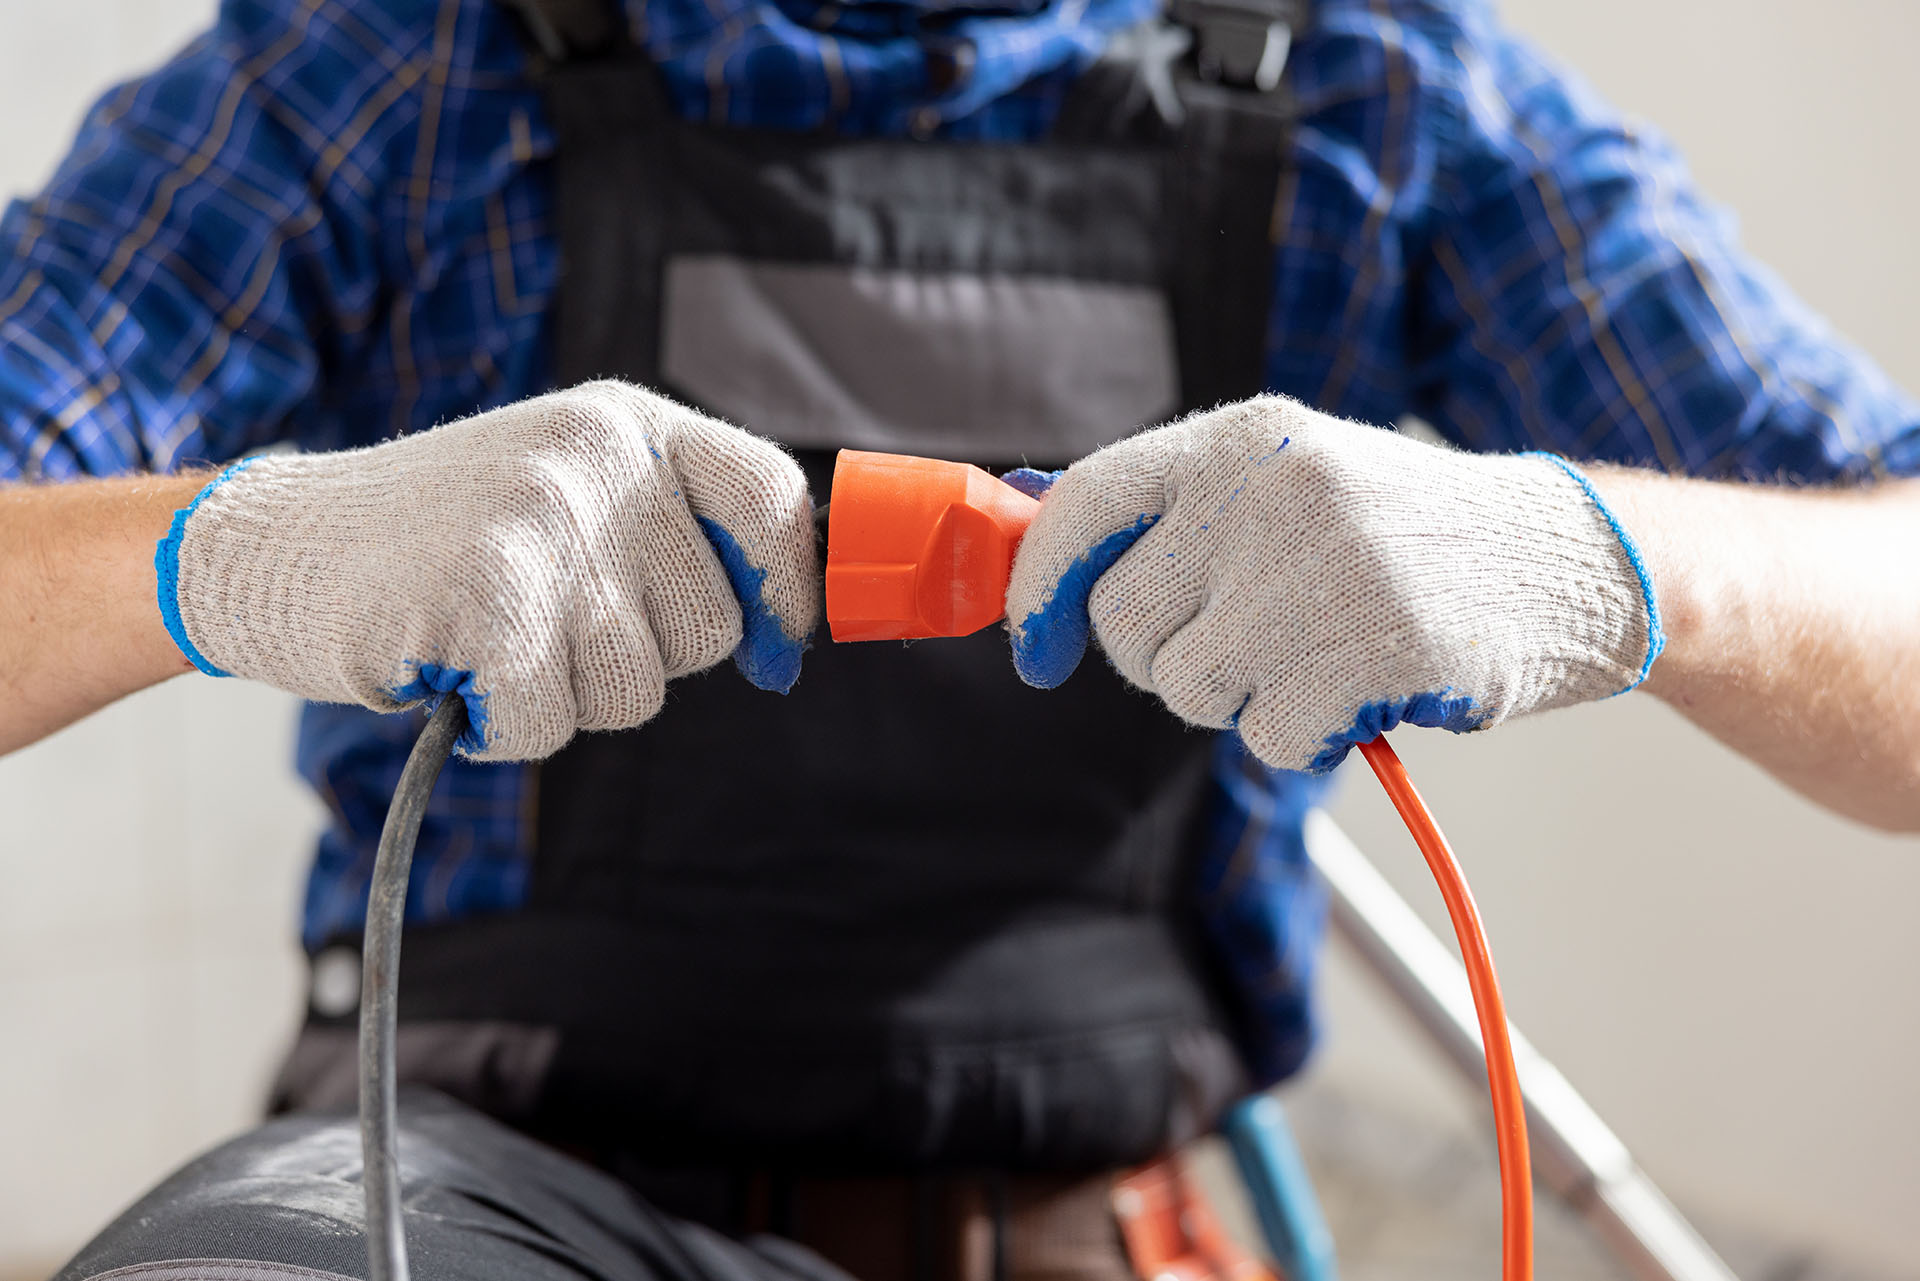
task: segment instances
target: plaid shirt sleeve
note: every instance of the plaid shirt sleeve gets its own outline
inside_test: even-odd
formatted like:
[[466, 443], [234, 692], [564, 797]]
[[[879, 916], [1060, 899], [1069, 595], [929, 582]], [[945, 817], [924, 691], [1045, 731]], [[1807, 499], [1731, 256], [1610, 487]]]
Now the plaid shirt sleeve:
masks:
[[1500, 29], [1486, 10], [1472, 4], [1457, 11], [1448, 43], [1450, 89], [1435, 105], [1434, 127], [1443, 136], [1433, 171], [1431, 220], [1407, 303], [1416, 348], [1408, 353], [1409, 407], [1465, 446], [1483, 450], [1532, 448], [1695, 475], [1822, 482], [1911, 473], [1920, 465], [1920, 408], [1737, 244], [1732, 218], [1703, 200], [1679, 156], [1662, 137], [1616, 113], [1585, 85]]
[[328, 373], [360, 364], [390, 288], [389, 249], [380, 233], [389, 171], [410, 161], [432, 19], [405, 13], [419, 4], [322, 6], [228, 0], [213, 28], [156, 71], [110, 92], [90, 111], [69, 154], [41, 195], [11, 204], [0, 223], [0, 478], [62, 478], [229, 458], [284, 437], [325, 438], [313, 420]]

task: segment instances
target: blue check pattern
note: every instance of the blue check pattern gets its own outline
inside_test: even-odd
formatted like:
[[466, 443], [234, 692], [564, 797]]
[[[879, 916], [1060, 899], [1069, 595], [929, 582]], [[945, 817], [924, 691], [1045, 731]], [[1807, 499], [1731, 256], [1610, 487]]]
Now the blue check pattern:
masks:
[[[488, 0], [226, 0], [212, 29], [157, 70], [106, 94], [43, 193], [11, 205], [0, 223], [0, 478], [42, 480], [219, 462], [287, 440], [316, 450], [370, 443], [544, 390], [557, 257], [547, 164], [553, 141], [509, 20]], [[1506, 32], [1473, 0], [1325, 0], [1295, 43], [1288, 75], [1305, 114], [1273, 222], [1278, 250], [1268, 340], [1270, 385], [1334, 412], [1385, 423], [1416, 415], [1473, 450], [1536, 449], [1704, 475], [1846, 482], [1917, 470], [1920, 415], [1911, 401], [1736, 246], [1728, 220], [1700, 199], [1674, 151]], [[737, 125], [992, 141], [1040, 134], [1070, 79], [1116, 30], [1141, 19], [1154, 0], [1023, 0], [991, 11], [942, 0], [648, 0], [629, 11], [683, 115]], [[1300, 820], [1320, 784], [1263, 770], [1225, 739], [1219, 749], [1198, 902], [1243, 1002], [1249, 1060], [1266, 1080], [1291, 1072], [1311, 1047], [1310, 979], [1325, 914], [1301, 847]], [[416, 720], [313, 706], [303, 721], [298, 763], [333, 813], [311, 876], [304, 929], [308, 945], [359, 926], [378, 826]], [[526, 894], [533, 802], [527, 769], [456, 762], [434, 793], [407, 910], [414, 921], [513, 909]], [[929, 82], [925, 48], [973, 49], [952, 84]]]

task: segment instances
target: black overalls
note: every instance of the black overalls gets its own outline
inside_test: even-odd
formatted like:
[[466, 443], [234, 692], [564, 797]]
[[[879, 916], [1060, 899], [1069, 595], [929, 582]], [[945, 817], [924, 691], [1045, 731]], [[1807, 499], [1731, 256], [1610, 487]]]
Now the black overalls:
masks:
[[[530, 898], [522, 912], [408, 929], [401, 981], [400, 1071], [647, 1186], [646, 1171], [695, 1168], [881, 1173], [949, 1169], [1097, 1172], [1143, 1159], [1206, 1130], [1247, 1085], [1232, 1042], [1233, 1014], [1185, 904], [1211, 746], [1094, 658], [1055, 692], [1022, 686], [998, 628], [962, 640], [814, 647], [789, 697], [753, 690], [729, 666], [672, 684], [664, 712], [637, 731], [584, 736], [541, 768]], [[1035, 145], [863, 141], [701, 127], [668, 112], [654, 71], [599, 0], [517, 0], [553, 117], [563, 270], [556, 323], [559, 382], [615, 375], [652, 386], [790, 445], [824, 499], [835, 448], [851, 446], [1007, 465], [1061, 466], [1140, 426], [1261, 390], [1273, 210], [1287, 123], [1270, 58], [1257, 89], [1204, 77], [1280, 16], [1279, 0], [1198, 0], [1200, 58], [1158, 56], [1186, 45], [1185, 29], [1143, 31], [1080, 78], [1051, 137]], [[648, 1207], [599, 1173], [431, 1094], [403, 1100], [403, 1160], [416, 1272], [480, 1278], [603, 1277], [822, 1278], [833, 1270], [775, 1247], [737, 1247]], [[202, 1158], [137, 1205], [84, 1251], [62, 1278], [181, 1253], [275, 1261], [231, 1273], [255, 1281], [359, 1271], [357, 1140], [345, 1115], [283, 1118]], [[352, 1014], [310, 1024], [278, 1087], [282, 1106], [351, 1105]]]
[[[1026, 688], [997, 627], [961, 640], [815, 646], [789, 696], [754, 689], [728, 666], [674, 682], [656, 719], [628, 733], [583, 735], [540, 769], [528, 900], [518, 912], [409, 927], [402, 971], [400, 1069], [542, 1136], [629, 1163], [770, 1162], [793, 1168], [1105, 1169], [1141, 1159], [1206, 1130], [1247, 1085], [1233, 1042], [1233, 998], [1217, 980], [1186, 900], [1213, 744], [1092, 657], [1060, 690]], [[679, 119], [611, 0], [517, 0], [557, 138], [553, 168], [562, 259], [554, 328], [559, 383], [617, 375], [664, 391], [792, 447], [823, 500], [835, 448], [853, 446], [1011, 466], [1063, 466], [1136, 428], [1261, 390], [1274, 206], [1288, 122], [1273, 63], [1260, 71], [1267, 90], [1201, 77], [1250, 21], [1266, 35], [1276, 0], [1205, 0], [1197, 26], [1134, 31], [1077, 81], [1049, 138], [1033, 144], [866, 140], [704, 126]], [[281, 1082], [287, 1104], [347, 1097], [351, 1013], [322, 1054], [313, 1028]]]

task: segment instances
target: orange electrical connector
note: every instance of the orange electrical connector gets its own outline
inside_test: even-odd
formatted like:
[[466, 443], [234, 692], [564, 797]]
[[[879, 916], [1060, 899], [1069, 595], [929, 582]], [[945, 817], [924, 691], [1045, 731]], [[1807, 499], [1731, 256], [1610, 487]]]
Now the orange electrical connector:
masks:
[[1040, 503], [971, 464], [844, 449], [837, 457], [828, 513], [826, 612], [832, 638], [838, 642], [968, 635], [1000, 619], [1015, 552]]

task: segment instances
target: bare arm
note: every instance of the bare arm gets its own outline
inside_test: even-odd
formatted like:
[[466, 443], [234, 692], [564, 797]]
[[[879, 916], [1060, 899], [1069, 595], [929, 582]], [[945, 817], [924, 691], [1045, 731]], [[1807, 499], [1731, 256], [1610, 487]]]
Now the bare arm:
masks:
[[38, 486], [0, 486], [0, 755], [26, 745], [125, 695], [192, 668], [165, 630], [157, 604], [154, 553], [176, 510], [189, 504], [208, 478], [202, 475], [132, 477]]
[[1682, 480], [1642, 472], [1595, 468], [1592, 478], [1649, 560], [1668, 643], [1643, 687], [1799, 792], [1849, 817], [1890, 831], [1920, 831], [1920, 536], [1920, 479], [1855, 490], [1816, 490]]

